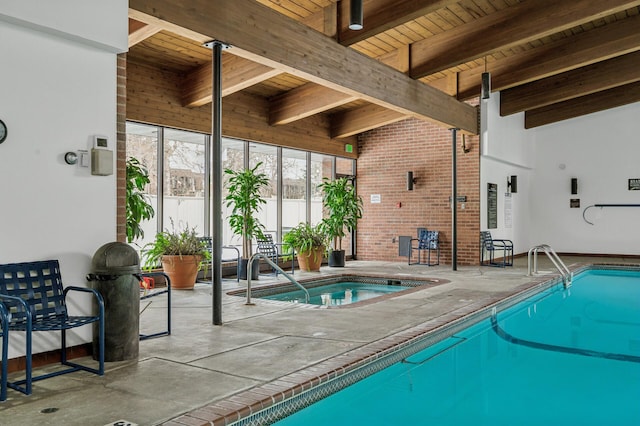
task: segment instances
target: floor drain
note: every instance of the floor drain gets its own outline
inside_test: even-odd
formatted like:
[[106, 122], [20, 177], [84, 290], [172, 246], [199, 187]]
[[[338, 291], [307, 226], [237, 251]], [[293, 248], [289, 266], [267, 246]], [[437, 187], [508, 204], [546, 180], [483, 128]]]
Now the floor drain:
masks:
[[58, 412], [59, 408], [55, 408], [51, 407], [53, 408], [46, 408], [42, 410], [41, 409], [41, 413], [46, 414]]
[[113, 422], [106, 425], [104, 426], [139, 426], [135, 423], [134, 423], [124, 420], [120, 420]]

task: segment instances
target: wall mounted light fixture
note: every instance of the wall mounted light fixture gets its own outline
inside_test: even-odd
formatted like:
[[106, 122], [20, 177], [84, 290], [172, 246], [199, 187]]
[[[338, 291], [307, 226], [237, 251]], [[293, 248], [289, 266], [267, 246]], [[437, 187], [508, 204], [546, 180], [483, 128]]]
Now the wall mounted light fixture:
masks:
[[350, 0], [350, 12], [349, 29], [354, 30], [361, 30], [363, 27], [363, 0]]
[[417, 182], [417, 178], [414, 178], [413, 173], [412, 171], [408, 171], [407, 174], [407, 190], [412, 192], [414, 184]]
[[485, 69], [481, 77], [481, 98], [484, 99], [488, 99], [490, 98], [491, 86], [491, 75], [487, 70], [487, 63], [486, 56], [484, 60]]
[[[508, 192], [515, 193], [517, 193], [517, 175], [513, 175], [507, 178], [507, 186]], [[510, 188], [510, 192], [509, 190]]]
[[577, 178], [571, 178], [571, 194], [573, 195], [578, 194], [578, 182]]

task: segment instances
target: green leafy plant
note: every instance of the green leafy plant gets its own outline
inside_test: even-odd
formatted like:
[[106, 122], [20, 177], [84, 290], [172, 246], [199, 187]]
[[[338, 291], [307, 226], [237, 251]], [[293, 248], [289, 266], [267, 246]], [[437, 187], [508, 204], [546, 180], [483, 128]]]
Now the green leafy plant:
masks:
[[152, 219], [155, 214], [154, 210], [148, 199], [147, 195], [143, 192], [146, 185], [150, 183], [150, 180], [147, 168], [140, 163], [135, 157], [131, 157], [127, 160], [126, 167], [126, 230], [127, 242], [132, 243], [135, 239], [144, 237], [144, 233], [140, 225], [142, 221]]
[[203, 239], [197, 235], [195, 228], [190, 228], [188, 226], [183, 230], [177, 232], [174, 228], [173, 220], [171, 221], [172, 231], [166, 230], [157, 234], [154, 241], [147, 244], [143, 247], [142, 254], [144, 269], [152, 269], [159, 266], [163, 255], [176, 255], [181, 256], [197, 255], [202, 256], [203, 260], [211, 261], [211, 255], [207, 246]]
[[262, 205], [266, 204], [266, 200], [262, 197], [261, 193], [268, 184], [269, 180], [266, 174], [256, 172], [263, 163], [259, 163], [251, 169], [248, 168], [238, 171], [230, 169], [226, 169], [224, 173], [228, 176], [227, 185], [228, 194], [225, 198], [226, 206], [233, 208], [229, 219], [229, 224], [233, 233], [241, 236], [243, 244], [243, 258], [247, 259], [251, 257], [252, 253], [252, 239], [255, 237], [263, 238], [263, 226], [255, 216], [260, 209]]
[[332, 250], [342, 250], [342, 239], [345, 235], [346, 231], [355, 229], [357, 225], [357, 220], [362, 217], [363, 203], [362, 198], [356, 194], [355, 188], [349, 179], [345, 177], [342, 177], [333, 181], [327, 178], [323, 178], [323, 183], [318, 186], [323, 192], [323, 203], [325, 210], [326, 217], [322, 220], [321, 225], [325, 233], [332, 241]]
[[300, 224], [288, 231], [283, 237], [283, 241], [285, 245], [285, 251], [292, 246], [298, 253], [303, 253], [312, 250], [312, 249], [326, 246], [326, 236], [320, 225], [313, 226], [307, 223], [300, 223]]

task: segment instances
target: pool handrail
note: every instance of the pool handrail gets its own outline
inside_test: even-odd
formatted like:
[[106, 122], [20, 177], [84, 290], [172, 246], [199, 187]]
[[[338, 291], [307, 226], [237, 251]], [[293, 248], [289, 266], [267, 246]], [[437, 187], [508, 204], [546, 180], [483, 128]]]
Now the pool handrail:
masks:
[[[541, 244], [531, 248], [528, 253], [528, 270], [527, 277], [538, 273], [537, 264], [537, 254], [539, 250], [543, 250], [552, 263], [561, 274], [565, 288], [570, 287], [573, 279], [573, 274], [560, 258], [552, 247], [546, 244]], [[533, 271], [532, 268], [532, 253], [533, 255]]]
[[265, 260], [270, 266], [274, 268], [278, 271], [284, 276], [292, 283], [299, 287], [304, 291], [305, 295], [305, 303], [309, 304], [310, 296], [308, 290], [303, 286], [289, 274], [287, 273], [275, 263], [266, 255], [261, 253], [255, 253], [250, 259], [248, 263], [247, 270], [247, 300], [245, 305], [254, 305], [251, 301], [251, 280], [252, 274], [253, 262], [256, 258], [260, 258]]

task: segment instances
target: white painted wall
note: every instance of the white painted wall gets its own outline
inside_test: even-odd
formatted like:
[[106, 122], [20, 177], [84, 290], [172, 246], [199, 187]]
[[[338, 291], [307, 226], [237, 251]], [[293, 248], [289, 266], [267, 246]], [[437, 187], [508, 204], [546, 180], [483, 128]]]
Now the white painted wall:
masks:
[[[585, 213], [586, 219], [595, 224], [590, 226], [583, 218], [584, 207], [595, 204], [640, 204], [640, 191], [628, 191], [628, 178], [640, 178], [640, 102], [625, 106], [537, 128], [535, 134], [537, 165], [532, 178], [536, 185], [531, 189], [533, 230], [539, 242], [549, 243], [556, 251], [588, 253], [629, 254], [640, 255], [640, 208], [591, 208]], [[578, 178], [578, 195], [570, 195], [570, 181], [572, 177]], [[580, 198], [580, 208], [569, 208], [570, 198]]]
[[[487, 182], [498, 183], [498, 229], [491, 229], [493, 237], [513, 239], [516, 253], [526, 253], [531, 246], [543, 243], [550, 244], [557, 252], [640, 255], [640, 208], [588, 209], [585, 217], [595, 225], [590, 225], [583, 220], [584, 207], [594, 204], [640, 204], [640, 191], [628, 191], [628, 178], [640, 178], [640, 103], [617, 108], [529, 130], [524, 129], [522, 113], [500, 118], [499, 111], [499, 94], [492, 94], [491, 100], [482, 104], [481, 208], [481, 230], [487, 229]], [[504, 196], [507, 178], [511, 175], [518, 175], [518, 193], [512, 195], [513, 213], [513, 228], [506, 228], [504, 221]], [[570, 195], [570, 180], [573, 176], [578, 178], [579, 195]], [[571, 198], [580, 198], [581, 208], [569, 208]]]
[[[515, 253], [527, 252], [529, 244], [530, 214], [529, 216], [531, 170], [535, 163], [534, 146], [531, 141], [531, 135], [523, 131], [524, 127], [524, 117], [522, 113], [503, 118], [499, 116], [499, 93], [494, 93], [489, 100], [483, 101], [481, 105], [481, 148], [480, 181], [481, 206], [480, 223], [481, 230], [489, 230], [495, 239], [509, 239], [513, 241]], [[498, 185], [498, 227], [493, 229], [488, 229], [487, 208], [487, 183], [493, 183]], [[511, 193], [511, 226], [505, 220], [505, 202], [508, 197], [507, 178], [513, 175], [517, 176], [517, 193]]]
[[[67, 165], [63, 158], [65, 151], [90, 150], [93, 134], [106, 135], [112, 148], [116, 145], [116, 58], [114, 41], [127, 35], [127, 2], [122, 0], [107, 2], [117, 13], [106, 7], [97, 7], [98, 1], [89, 2], [96, 8], [81, 6], [82, 0], [52, 2], [28, 1], [0, 3], [0, 117], [8, 127], [8, 138], [0, 147], [0, 263], [51, 259], [60, 259], [64, 284], [86, 286], [85, 274], [90, 271], [91, 257], [100, 246], [116, 239], [116, 176], [91, 176], [89, 168]], [[34, 339], [34, 353], [57, 348], [58, 337]], [[23, 355], [23, 340], [18, 332], [11, 338], [10, 357]], [[70, 345], [92, 340], [90, 326], [78, 333], [70, 333]], [[72, 310], [87, 312], [90, 308], [90, 300], [80, 297], [72, 300]], [[70, 21], [95, 22], [95, 33], [87, 24], [81, 31]], [[60, 36], [66, 24], [71, 27], [69, 35]], [[114, 33], [113, 37], [106, 37], [104, 32], [109, 26]], [[55, 32], [45, 30], [48, 23], [54, 23]], [[31, 18], [33, 24], [24, 23]]]

